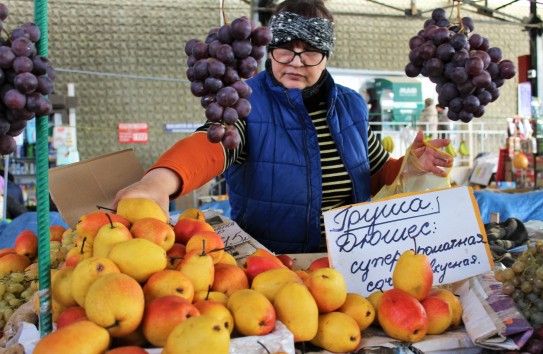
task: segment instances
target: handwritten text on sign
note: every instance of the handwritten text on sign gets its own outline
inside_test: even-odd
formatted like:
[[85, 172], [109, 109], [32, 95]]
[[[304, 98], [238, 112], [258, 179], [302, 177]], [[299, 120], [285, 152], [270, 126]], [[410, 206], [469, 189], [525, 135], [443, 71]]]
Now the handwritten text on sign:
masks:
[[392, 272], [399, 257], [405, 250], [413, 249], [428, 256], [434, 272], [434, 285], [451, 283], [491, 270], [492, 260], [486, 236], [477, 205], [469, 187], [461, 187], [418, 194], [405, 194], [385, 200], [354, 205], [325, 212], [324, 217], [331, 265], [343, 274], [350, 292], [356, 292], [366, 296], [379, 289], [386, 290], [392, 287]]

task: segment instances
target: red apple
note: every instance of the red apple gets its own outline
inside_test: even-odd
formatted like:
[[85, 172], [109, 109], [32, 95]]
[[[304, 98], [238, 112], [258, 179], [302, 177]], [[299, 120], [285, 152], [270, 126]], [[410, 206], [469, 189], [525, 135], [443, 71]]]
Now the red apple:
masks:
[[275, 259], [268, 257], [262, 256], [250, 255], [245, 261], [242, 266], [242, 268], [245, 272], [250, 283], [251, 283], [255, 276], [267, 270], [278, 268], [287, 268], [282, 262], [278, 261], [276, 257]]
[[286, 254], [281, 254], [276, 256], [286, 267], [292, 270], [294, 268], [295, 264], [295, 259]]
[[326, 255], [325, 257], [321, 257], [316, 259], [310, 263], [309, 268], [308, 266], [307, 271], [311, 271], [309, 272], [322, 268], [326, 268], [330, 267], [329, 259]]

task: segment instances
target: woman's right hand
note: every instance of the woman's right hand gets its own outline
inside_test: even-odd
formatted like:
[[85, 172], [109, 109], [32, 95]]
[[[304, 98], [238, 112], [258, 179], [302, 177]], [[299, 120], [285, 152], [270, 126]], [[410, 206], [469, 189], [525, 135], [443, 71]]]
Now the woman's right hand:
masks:
[[118, 191], [114, 200], [112, 208], [116, 209], [120, 200], [130, 198], [144, 198], [151, 199], [160, 206], [167, 215], [169, 215], [169, 211], [170, 195], [174, 194], [180, 190], [181, 185], [181, 181], [178, 175], [171, 170], [164, 168], [158, 168], [150, 171], [139, 181], [128, 186]]

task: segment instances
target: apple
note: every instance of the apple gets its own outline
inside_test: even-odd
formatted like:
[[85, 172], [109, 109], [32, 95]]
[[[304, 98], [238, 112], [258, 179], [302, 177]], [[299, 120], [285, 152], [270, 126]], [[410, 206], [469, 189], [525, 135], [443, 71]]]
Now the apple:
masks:
[[195, 234], [202, 231], [214, 231], [213, 227], [204, 220], [201, 220], [189, 218], [184, 218], [178, 220], [174, 227], [175, 238], [176, 236], [175, 242], [181, 243], [186, 245], [189, 239]]
[[112, 337], [123, 337], [135, 331], [141, 323], [145, 307], [145, 303], [143, 291], [140, 285], [135, 279], [128, 275], [123, 273], [110, 273], [96, 279], [91, 285], [86, 295], [84, 308], [85, 308], [88, 319], [106, 329]]
[[400, 340], [413, 343], [422, 340], [426, 335], [428, 328], [428, 320], [425, 309], [419, 301], [412, 295], [400, 289], [393, 288], [386, 291], [381, 295], [377, 312], [379, 323], [382, 328], [389, 337]]
[[188, 318], [199, 316], [201, 315], [197, 308], [185, 299], [175, 296], [165, 296], [153, 300], [146, 304], [144, 315], [142, 321], [142, 328], [145, 338], [153, 345], [157, 347], [163, 347], [166, 343], [167, 338], [173, 329], [179, 324]]
[[69, 306], [71, 307], [64, 308], [58, 317], [56, 322], [57, 330], [73, 323], [77, 321], [84, 320], [88, 320], [84, 308], [80, 306]]
[[157, 298], [165, 296], [178, 296], [188, 301], [189, 303], [193, 301], [194, 295], [194, 287], [191, 280], [182, 273], [176, 270], [165, 269], [152, 274], [143, 286], [144, 296], [147, 303]]
[[268, 334], [274, 329], [276, 320], [276, 313], [273, 304], [262, 294], [255, 290], [249, 289], [242, 289], [233, 293], [229, 298], [227, 303], [227, 307], [232, 314], [236, 330], [241, 334], [245, 336], [262, 335]]
[[173, 246], [175, 239], [175, 235], [172, 226], [155, 218], [143, 218], [135, 221], [130, 230], [134, 238], [143, 238], [153, 242], [168, 251]]
[[320, 313], [327, 313], [338, 309], [345, 301], [347, 297], [347, 290], [345, 280], [340, 272], [333, 268], [319, 268], [309, 273], [308, 277], [303, 281], [315, 299]]
[[238, 265], [224, 264], [219, 263], [215, 264], [214, 279], [211, 290], [216, 291], [222, 292], [229, 296], [236, 291], [240, 289], [245, 289], [249, 288], [249, 284], [248, 279], [244, 271]]
[[16, 253], [27, 257], [32, 260], [36, 255], [38, 250], [38, 239], [36, 235], [33, 231], [29, 230], [22, 230], [16, 237], [14, 243], [14, 248]]

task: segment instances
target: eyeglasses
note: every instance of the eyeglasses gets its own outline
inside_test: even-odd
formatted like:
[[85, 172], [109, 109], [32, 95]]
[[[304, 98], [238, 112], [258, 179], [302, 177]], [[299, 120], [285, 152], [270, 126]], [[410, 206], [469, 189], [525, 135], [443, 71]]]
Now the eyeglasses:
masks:
[[296, 56], [299, 56], [302, 63], [306, 66], [315, 66], [320, 64], [323, 60], [325, 56], [325, 53], [318, 51], [305, 51], [297, 52], [289, 49], [283, 48], [275, 48], [271, 51], [271, 55], [274, 60], [282, 64], [288, 64], [292, 62]]

